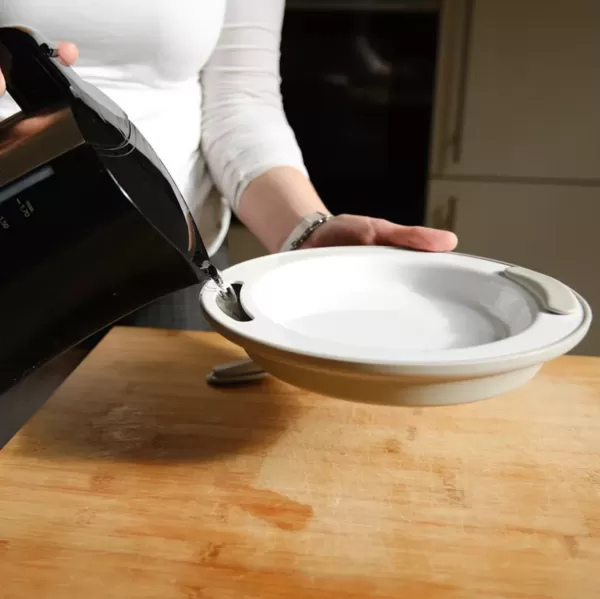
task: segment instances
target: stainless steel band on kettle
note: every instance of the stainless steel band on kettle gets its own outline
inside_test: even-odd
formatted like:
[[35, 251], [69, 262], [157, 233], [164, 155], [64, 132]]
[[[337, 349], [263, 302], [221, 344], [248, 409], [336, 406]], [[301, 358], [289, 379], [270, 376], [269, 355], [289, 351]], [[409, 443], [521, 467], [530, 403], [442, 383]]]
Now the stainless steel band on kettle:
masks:
[[318, 227], [332, 219], [333, 215], [320, 212], [315, 212], [304, 217], [300, 222], [292, 231], [281, 247], [279, 251], [284, 252], [298, 249]]

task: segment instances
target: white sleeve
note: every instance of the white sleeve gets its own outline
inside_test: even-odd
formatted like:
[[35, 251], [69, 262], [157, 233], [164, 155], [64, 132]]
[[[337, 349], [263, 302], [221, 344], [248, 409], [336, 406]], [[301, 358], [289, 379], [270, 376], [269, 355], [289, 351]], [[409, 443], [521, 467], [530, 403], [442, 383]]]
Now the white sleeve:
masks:
[[281, 31], [286, 0], [228, 0], [223, 29], [216, 47], [201, 76], [203, 93], [202, 148], [212, 178], [236, 211], [241, 195], [248, 183], [269, 169], [278, 166], [294, 166], [306, 174], [301, 152], [285, 116], [281, 97], [279, 64]]

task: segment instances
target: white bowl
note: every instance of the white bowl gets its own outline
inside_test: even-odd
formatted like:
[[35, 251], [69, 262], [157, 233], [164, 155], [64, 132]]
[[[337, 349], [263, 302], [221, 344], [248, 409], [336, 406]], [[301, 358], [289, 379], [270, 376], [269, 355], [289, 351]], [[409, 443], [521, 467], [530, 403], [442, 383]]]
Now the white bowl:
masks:
[[215, 284], [205, 284], [200, 297], [206, 316], [217, 331], [244, 348], [250, 357], [273, 376], [299, 387], [325, 395], [366, 402], [406, 405], [437, 405], [467, 402], [487, 398], [519, 387], [535, 375], [543, 363], [569, 351], [583, 339], [591, 324], [591, 311], [585, 300], [566, 286], [550, 277], [511, 265], [455, 253], [432, 254], [385, 247], [362, 246], [304, 250], [267, 256], [236, 265], [223, 273], [228, 282], [241, 284], [240, 301], [251, 320], [235, 320], [221, 309]]

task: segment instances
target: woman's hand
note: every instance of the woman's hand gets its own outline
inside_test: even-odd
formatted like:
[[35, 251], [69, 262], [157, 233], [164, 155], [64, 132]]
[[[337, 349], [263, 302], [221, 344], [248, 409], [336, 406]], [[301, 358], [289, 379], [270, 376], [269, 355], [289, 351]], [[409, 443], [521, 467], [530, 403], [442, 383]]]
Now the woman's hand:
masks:
[[[70, 66], [77, 60], [78, 56], [78, 51], [77, 46], [71, 43], [67, 42], [58, 42], [59, 60], [66, 66]], [[3, 76], [0, 69], [0, 95], [4, 94], [6, 90], [6, 84]]]
[[[249, 184], [241, 197], [237, 212], [238, 216], [270, 253], [277, 252], [303, 216], [315, 212], [328, 212], [308, 178], [294, 167], [275, 167], [260, 175]], [[381, 219], [352, 215], [339, 215], [318, 227], [303, 244], [303, 248], [349, 245], [388, 245], [428, 251], [444, 252], [453, 250], [457, 245], [457, 236], [450, 232], [431, 228], [402, 226]]]
[[301, 248], [312, 248], [332, 246], [363, 245], [378, 245], [395, 246], [434, 252], [445, 252], [454, 250], [457, 245], [457, 238], [455, 234], [448, 231], [416, 226], [406, 226], [398, 225], [386, 220], [356, 215], [339, 215], [318, 227], [307, 239]]

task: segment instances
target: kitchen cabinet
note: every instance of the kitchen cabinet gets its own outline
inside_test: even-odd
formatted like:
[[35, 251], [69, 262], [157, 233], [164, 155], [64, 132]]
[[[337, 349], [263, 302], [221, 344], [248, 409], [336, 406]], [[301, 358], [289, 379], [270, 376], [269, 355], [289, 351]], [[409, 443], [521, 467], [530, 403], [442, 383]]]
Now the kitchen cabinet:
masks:
[[[454, 231], [459, 237], [458, 251], [514, 263], [545, 273], [566, 283], [583, 295], [590, 304], [594, 313], [600, 316], [600, 188], [582, 185], [577, 186], [437, 180], [430, 182], [427, 219], [429, 225]], [[589, 334], [573, 353], [600, 356], [600, 326], [593, 325]]]
[[600, 184], [600, 26], [600, 0], [448, 0], [442, 5], [431, 171], [433, 177], [501, 178], [553, 182], [583, 181]]

